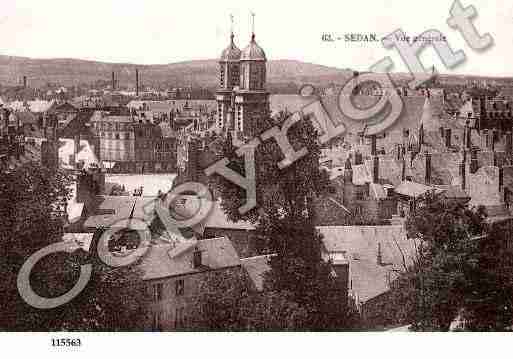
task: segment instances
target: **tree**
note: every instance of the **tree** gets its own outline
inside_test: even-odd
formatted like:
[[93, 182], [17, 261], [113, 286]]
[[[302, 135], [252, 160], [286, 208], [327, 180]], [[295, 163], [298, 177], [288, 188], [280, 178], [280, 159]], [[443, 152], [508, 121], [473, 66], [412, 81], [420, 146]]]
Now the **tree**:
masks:
[[307, 321], [308, 312], [297, 303], [290, 301], [288, 297], [281, 292], [270, 291], [258, 292], [244, 271], [236, 270], [215, 271], [206, 273], [200, 282], [198, 289], [198, 295], [193, 300], [191, 322], [191, 329], [198, 330], [233, 331], [261, 331], [294, 330], [298, 328], [302, 328]]
[[93, 264], [92, 278], [82, 293], [68, 303], [57, 308], [48, 310], [35, 309], [23, 301], [18, 292], [16, 283], [19, 270], [25, 261], [37, 251], [51, 244], [62, 240], [65, 217], [64, 204], [69, 195], [70, 176], [60, 169], [48, 168], [34, 162], [30, 162], [0, 176], [0, 270], [2, 278], [0, 285], [1, 298], [0, 328], [5, 330], [44, 331], [71, 330], [127, 330], [138, 327], [142, 316], [145, 294], [140, 274], [134, 267], [126, 268], [110, 268], [100, 262], [90, 253], [96, 253], [93, 245], [88, 253], [78, 250], [71, 254], [63, 253], [52, 254], [39, 261], [31, 272], [31, 285], [35, 292], [44, 297], [57, 297], [71, 289], [79, 277], [80, 264], [87, 262]]
[[460, 204], [446, 201], [437, 196], [431, 194], [426, 197], [425, 205], [410, 216], [407, 222], [408, 237], [418, 239], [418, 253], [413, 265], [392, 284], [391, 297], [387, 311], [390, 315], [390, 319], [398, 322], [411, 324], [415, 330], [449, 330], [457, 317], [462, 321], [466, 330], [504, 330], [511, 324], [513, 284], [511, 270], [511, 251], [506, 250], [505, 244], [507, 241], [503, 231], [498, 231], [495, 227], [486, 225], [482, 211], [472, 210]]
[[[253, 222], [256, 226], [259, 236], [265, 240], [268, 252], [276, 254], [269, 262], [271, 269], [265, 279], [264, 291], [270, 293], [293, 306], [296, 305], [301, 311], [309, 313], [308, 320], [301, 321], [301, 326], [294, 329], [331, 329], [340, 328], [344, 312], [336, 305], [329, 308], [330, 304], [343, 303], [342, 299], [330, 301], [338, 293], [329, 264], [324, 262], [321, 257], [321, 238], [316, 231], [314, 221], [315, 217], [314, 202], [316, 197], [326, 192], [328, 185], [328, 174], [319, 168], [320, 147], [315, 130], [310, 122], [304, 118], [289, 129], [288, 137], [295, 151], [303, 147], [307, 149], [307, 154], [283, 169], [278, 168], [278, 162], [284, 158], [275, 140], [264, 141], [255, 149], [256, 187], [258, 207], [241, 216], [237, 209], [245, 203], [244, 191], [222, 177], [214, 175], [211, 183], [222, 198], [222, 207], [232, 221], [243, 219]], [[244, 160], [236, 156], [230, 139], [227, 139], [219, 154], [228, 158], [232, 169], [244, 175]], [[276, 123], [271, 119], [262, 122], [262, 131]], [[271, 299], [272, 304], [278, 302]], [[282, 120], [287, 114], [282, 114]]]
[[223, 331], [246, 330], [245, 318], [242, 314], [242, 310], [252, 295], [248, 279], [244, 273], [238, 268], [233, 270], [211, 271], [204, 274], [198, 286], [198, 294], [193, 300], [192, 307], [193, 309], [190, 320], [191, 329], [198, 330], [212, 330]]
[[0, 256], [2, 260], [0, 264], [0, 272], [2, 276], [0, 287], [3, 294], [0, 300], [3, 313], [0, 317], [0, 327], [5, 328], [17, 329], [18, 319], [29, 316], [24, 310], [24, 306], [20, 304], [21, 299], [18, 295], [16, 284], [17, 274], [23, 263], [31, 254], [49, 244], [61, 239], [65, 215], [61, 206], [69, 195], [68, 186], [70, 179], [65, 173], [44, 167], [36, 163], [30, 162], [11, 171], [2, 173], [0, 177]]

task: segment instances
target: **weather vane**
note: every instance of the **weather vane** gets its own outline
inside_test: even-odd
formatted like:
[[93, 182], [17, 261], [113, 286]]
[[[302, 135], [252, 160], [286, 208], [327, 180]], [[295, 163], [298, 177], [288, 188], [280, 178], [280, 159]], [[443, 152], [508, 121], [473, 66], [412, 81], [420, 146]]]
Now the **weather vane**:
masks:
[[255, 30], [255, 13], [253, 12], [251, 12], [252, 20], [252, 33], [254, 36]]

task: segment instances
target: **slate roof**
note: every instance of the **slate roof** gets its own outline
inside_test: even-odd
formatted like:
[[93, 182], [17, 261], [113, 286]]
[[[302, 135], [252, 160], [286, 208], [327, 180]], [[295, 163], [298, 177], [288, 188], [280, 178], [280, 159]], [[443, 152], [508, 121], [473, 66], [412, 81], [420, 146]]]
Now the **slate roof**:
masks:
[[[213, 204], [210, 211], [201, 223], [201, 227], [206, 228], [228, 229], [237, 230], [255, 230], [255, 226], [249, 222], [245, 221], [232, 222], [227, 216], [221, 206], [221, 200], [216, 200]], [[172, 202], [171, 205], [176, 213], [184, 215], [186, 217], [190, 217], [190, 214], [195, 214], [198, 210], [200, 202], [199, 198], [195, 196], [188, 196], [184, 195]]]
[[269, 260], [272, 255], [261, 255], [263, 256], [258, 256], [240, 259], [240, 262], [242, 266], [246, 271], [254, 285], [256, 289], [260, 291], [263, 290], [263, 286], [264, 278], [265, 273], [271, 269], [269, 264]]
[[[199, 240], [189, 240], [176, 245], [164, 244], [151, 246], [143, 257], [139, 267], [143, 272], [143, 280], [154, 280], [174, 276], [180, 276], [198, 273], [210, 270], [215, 270], [239, 266], [241, 265], [240, 260], [233, 246], [228, 238], [224, 237]], [[198, 268], [194, 268], [192, 264], [193, 258], [193, 253], [195, 249], [199, 250], [202, 254], [202, 266]]]
[[[326, 253], [344, 253], [349, 262], [350, 280], [353, 294], [360, 302], [364, 302], [389, 290], [389, 281], [393, 279], [396, 271], [404, 271], [404, 265], [411, 266], [416, 252], [415, 241], [406, 237], [406, 231], [402, 225], [389, 225], [387, 226], [322, 226], [316, 227], [323, 236], [322, 242]], [[382, 265], [377, 264], [378, 250], [382, 253]]]
[[396, 193], [410, 197], [414, 197], [416, 198], [425, 194], [429, 191], [434, 189], [433, 187], [424, 185], [424, 184], [414, 182], [410, 181], [404, 181], [395, 188]]

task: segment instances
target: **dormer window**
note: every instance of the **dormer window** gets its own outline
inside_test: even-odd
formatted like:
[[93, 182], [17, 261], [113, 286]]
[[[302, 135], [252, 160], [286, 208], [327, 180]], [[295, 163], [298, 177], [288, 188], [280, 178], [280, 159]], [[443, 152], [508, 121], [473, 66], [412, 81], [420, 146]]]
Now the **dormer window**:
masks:
[[202, 266], [202, 254], [200, 250], [196, 249], [195, 250], [193, 256], [193, 268], [198, 268]]

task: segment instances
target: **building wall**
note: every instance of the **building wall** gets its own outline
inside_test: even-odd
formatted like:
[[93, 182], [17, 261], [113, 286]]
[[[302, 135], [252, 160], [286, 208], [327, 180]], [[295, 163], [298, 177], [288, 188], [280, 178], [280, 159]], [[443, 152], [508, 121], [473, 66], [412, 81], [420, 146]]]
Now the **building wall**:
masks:
[[[147, 289], [151, 295], [152, 301], [150, 305], [147, 321], [144, 325], [144, 330], [155, 331], [162, 331], [185, 330], [194, 328], [193, 320], [199, 314], [195, 305], [195, 298], [199, 293], [199, 287], [209, 271], [202, 272], [155, 280], [151, 280], [147, 282]], [[242, 270], [240, 266], [222, 269], [218, 269], [224, 271], [238, 271]], [[181, 286], [180, 281], [183, 283], [183, 294], [179, 294], [177, 287]], [[156, 295], [160, 284], [161, 288], [161, 294], [160, 298]]]

